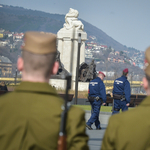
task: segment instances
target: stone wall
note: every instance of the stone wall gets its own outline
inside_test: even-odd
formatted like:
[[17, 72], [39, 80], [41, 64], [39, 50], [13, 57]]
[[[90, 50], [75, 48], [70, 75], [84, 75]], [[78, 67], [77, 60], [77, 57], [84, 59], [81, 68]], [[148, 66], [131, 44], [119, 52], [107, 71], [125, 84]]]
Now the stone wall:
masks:
[[[66, 80], [60, 79], [50, 79], [49, 83], [57, 89], [65, 90], [66, 86]], [[87, 82], [79, 82], [78, 85], [78, 91], [88, 91], [88, 89], [89, 83]], [[72, 81], [72, 90], [75, 90], [75, 81]]]

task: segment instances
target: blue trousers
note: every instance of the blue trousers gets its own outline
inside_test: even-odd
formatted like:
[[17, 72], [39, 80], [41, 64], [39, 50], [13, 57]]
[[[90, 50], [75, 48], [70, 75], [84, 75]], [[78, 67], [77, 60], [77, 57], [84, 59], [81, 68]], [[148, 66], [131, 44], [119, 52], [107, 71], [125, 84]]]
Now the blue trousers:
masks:
[[100, 125], [99, 116], [101, 104], [102, 104], [100, 100], [99, 101], [95, 100], [91, 102], [90, 101], [92, 109], [91, 112], [91, 116], [87, 123], [88, 126], [89, 124], [90, 128], [92, 124], [95, 123], [96, 128], [100, 128]]
[[128, 110], [128, 106], [126, 106], [126, 100], [123, 101], [114, 99], [114, 109], [119, 109], [117, 110], [115, 110], [111, 113], [114, 114], [121, 112], [119, 110], [122, 109], [120, 110], [124, 111]]

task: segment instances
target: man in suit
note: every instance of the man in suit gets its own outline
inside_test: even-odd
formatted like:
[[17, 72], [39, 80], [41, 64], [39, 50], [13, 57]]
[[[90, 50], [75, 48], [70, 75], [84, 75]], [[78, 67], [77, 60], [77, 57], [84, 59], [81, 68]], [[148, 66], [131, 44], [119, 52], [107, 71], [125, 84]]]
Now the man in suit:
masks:
[[120, 114], [116, 114], [110, 117], [108, 125], [106, 130], [104, 136], [101, 149], [104, 150], [141, 150], [150, 149], [150, 118], [150, 69], [150, 47], [146, 50], [145, 55], [145, 76], [143, 79], [143, 86], [148, 96], [141, 103], [138, 107], [133, 109], [129, 111], [126, 111]]
[[[33, 32], [26, 32], [24, 38], [24, 42], [22, 46], [22, 56], [18, 60], [17, 67], [18, 65], [18, 70], [22, 72], [22, 81], [20, 85], [12, 92], [5, 95], [1, 96], [0, 105], [0, 149], [3, 150], [56, 150], [59, 133], [62, 109], [61, 108], [65, 101], [59, 97], [54, 88], [49, 85], [49, 79], [52, 74], [56, 74], [59, 66], [57, 61], [55, 63], [56, 51], [56, 37], [53, 33]], [[82, 150], [89, 149], [87, 144], [88, 138], [85, 132], [85, 116], [84, 111], [76, 107], [72, 106], [69, 110], [67, 118], [66, 128], [67, 136], [67, 150]]]
[[123, 112], [124, 111], [128, 110], [128, 107], [130, 103], [130, 99], [131, 93], [130, 84], [128, 80], [127, 81], [128, 72], [128, 68], [125, 68], [122, 73], [122, 76], [118, 78], [114, 81], [113, 93], [114, 101], [114, 106], [112, 114], [119, 113], [120, 111], [121, 108]]
[[99, 116], [100, 108], [102, 104], [105, 105], [106, 103], [106, 95], [105, 86], [103, 82], [104, 78], [105, 78], [105, 74], [103, 72], [99, 71], [97, 78], [96, 78], [91, 81], [90, 80], [89, 87], [89, 94], [88, 92], [89, 99], [92, 109], [91, 117], [90, 118], [86, 124], [86, 127], [90, 130], [94, 129], [90, 126], [94, 123], [95, 123], [96, 129], [99, 130], [101, 129], [99, 118]]

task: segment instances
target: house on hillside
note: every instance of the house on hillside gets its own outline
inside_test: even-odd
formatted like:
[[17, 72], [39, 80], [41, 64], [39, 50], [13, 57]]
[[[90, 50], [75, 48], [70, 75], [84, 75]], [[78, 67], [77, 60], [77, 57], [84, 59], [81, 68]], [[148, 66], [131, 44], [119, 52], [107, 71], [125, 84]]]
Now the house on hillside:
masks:
[[22, 39], [24, 35], [24, 33], [17, 33], [13, 34], [13, 39]]
[[1, 56], [0, 57], [0, 77], [11, 77], [12, 75], [12, 63], [7, 57]]
[[122, 56], [118, 56], [111, 54], [109, 54], [108, 59], [108, 61], [113, 62], [120, 63], [124, 63], [124, 57]]
[[10, 37], [14, 35], [9, 31], [5, 31], [3, 32], [4, 36], [7, 36]]
[[9, 44], [10, 42], [10, 41], [6, 39], [2, 39], [1, 41], [0, 39], [0, 46], [5, 46]]
[[96, 40], [96, 37], [94, 36], [89, 36], [89, 38], [93, 39], [91, 40]]
[[85, 50], [85, 58], [92, 59], [93, 59], [93, 55], [91, 51], [92, 50], [87, 49], [89, 50]]
[[115, 51], [115, 55], [119, 56], [120, 54], [120, 52], [119, 51]]
[[103, 50], [106, 50], [107, 49], [107, 45], [100, 45]]
[[1, 39], [5, 36], [4, 35], [3, 33], [0, 33], [0, 37]]

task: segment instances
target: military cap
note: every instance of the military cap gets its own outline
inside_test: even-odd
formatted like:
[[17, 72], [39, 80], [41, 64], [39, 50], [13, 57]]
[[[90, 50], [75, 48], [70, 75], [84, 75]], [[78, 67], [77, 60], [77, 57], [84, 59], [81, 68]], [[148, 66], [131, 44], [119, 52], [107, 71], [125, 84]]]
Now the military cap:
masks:
[[99, 71], [99, 74], [101, 74], [105, 77], [107, 76], [103, 73], [104, 72]]
[[123, 71], [124, 73], [128, 73], [128, 68], [125, 68]]
[[22, 50], [28, 51], [32, 53], [38, 54], [42, 54], [55, 53], [56, 51], [56, 35], [51, 33], [42, 32], [28, 31], [30, 32], [26, 32], [24, 36], [24, 43], [22, 45]]
[[150, 75], [150, 47], [148, 47], [145, 52], [145, 72], [149, 77]]

